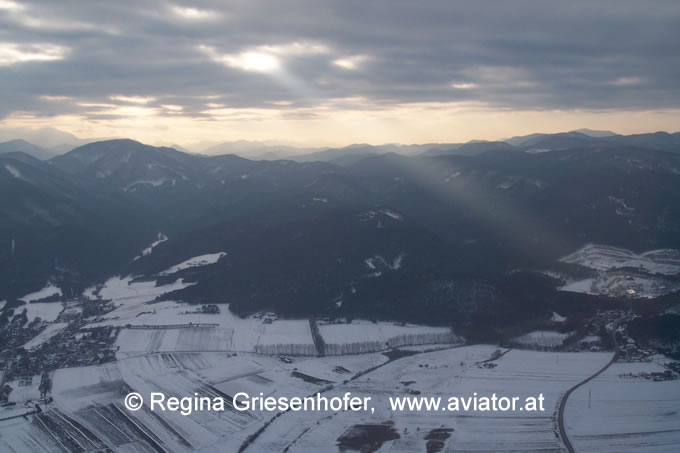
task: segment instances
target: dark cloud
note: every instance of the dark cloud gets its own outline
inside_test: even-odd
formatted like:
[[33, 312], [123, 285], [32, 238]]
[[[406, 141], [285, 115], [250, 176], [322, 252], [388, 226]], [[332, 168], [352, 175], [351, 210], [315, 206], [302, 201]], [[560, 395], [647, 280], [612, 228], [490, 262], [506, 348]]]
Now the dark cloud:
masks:
[[[117, 95], [151, 97], [144, 107], [159, 108], [162, 115], [176, 114], [160, 105], [181, 105], [185, 114], [208, 117], [206, 104], [289, 110], [290, 105], [312, 107], [339, 98], [365, 98], [364, 105], [437, 101], [478, 101], [510, 109], [655, 109], [680, 107], [680, 51], [680, 1], [560, 1], [467, 2], [357, 1], [328, 2], [316, 0], [277, 2], [245, 0], [226, 3], [221, 1], [133, 2], [46, 1], [4, 2], [0, 10], [0, 76], [3, 92], [0, 117], [20, 110], [42, 115], [73, 113], [101, 119], [116, 115], [90, 104], [129, 105], [110, 98]], [[63, 54], [60, 60], [40, 58], [40, 47], [26, 58], [25, 46], [48, 46]], [[280, 70], [276, 74], [256, 69], [277, 64]], [[312, 112], [299, 112], [296, 117], [314, 116]]]

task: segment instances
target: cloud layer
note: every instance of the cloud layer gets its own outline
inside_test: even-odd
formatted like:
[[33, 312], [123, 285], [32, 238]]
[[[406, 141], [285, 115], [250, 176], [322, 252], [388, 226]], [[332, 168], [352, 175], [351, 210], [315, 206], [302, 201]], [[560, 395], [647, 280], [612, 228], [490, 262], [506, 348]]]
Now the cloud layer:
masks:
[[509, 110], [656, 110], [680, 108], [680, 1], [533, 1], [417, 2], [396, 0], [367, 2], [303, 0], [284, 2], [245, 0], [230, 2], [213, 1], [171, 2], [122, 0], [111, 2], [0, 0], [0, 77], [3, 93], [0, 118], [70, 115], [89, 122], [141, 116], [178, 117], [210, 121], [267, 113], [282, 117], [313, 118], [337, 109], [369, 111], [412, 104], [435, 103]]

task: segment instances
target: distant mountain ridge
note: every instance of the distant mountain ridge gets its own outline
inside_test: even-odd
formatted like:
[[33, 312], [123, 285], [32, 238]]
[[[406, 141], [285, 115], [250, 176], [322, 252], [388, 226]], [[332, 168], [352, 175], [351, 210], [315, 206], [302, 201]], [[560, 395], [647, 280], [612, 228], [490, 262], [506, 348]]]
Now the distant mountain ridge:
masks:
[[[196, 284], [166, 296], [189, 302], [226, 302], [239, 314], [268, 308], [290, 315], [400, 316], [425, 322], [470, 322], [484, 310], [514, 316], [505, 303], [526, 298], [515, 279], [528, 277], [508, 272], [518, 269], [565, 269], [558, 259], [588, 243], [603, 243], [640, 252], [678, 246], [680, 238], [680, 155], [674, 144], [678, 134], [656, 134], [594, 138], [576, 132], [539, 137], [524, 148], [501, 142], [472, 142], [452, 149], [453, 153], [404, 155], [382, 149], [355, 147], [350, 160], [335, 162], [279, 160], [257, 161], [233, 155], [203, 156], [122, 139], [91, 143], [44, 162], [20, 151], [0, 154], [0, 275], [0, 300], [11, 300], [43, 287], [48, 279], [66, 294], [75, 294], [116, 274], [168, 281], [181, 277]], [[228, 253], [214, 265], [187, 269], [175, 276], [157, 274], [192, 257], [219, 252]], [[541, 297], [557, 300], [570, 296], [555, 292], [555, 284], [539, 284]], [[161, 233], [168, 238], [147, 254], [141, 254]], [[540, 146], [565, 147], [555, 152], [524, 152]]]
[[[428, 155], [465, 154], [472, 155], [494, 150], [506, 149], [511, 150], [506, 144], [519, 150], [532, 153], [561, 150], [576, 147], [633, 145], [657, 149], [671, 150], [680, 145], [680, 133], [659, 132], [629, 135], [618, 135], [611, 131], [595, 130], [585, 128], [563, 133], [538, 133], [514, 137], [496, 141], [472, 140], [466, 143], [432, 143], [407, 145], [399, 144], [372, 145], [366, 144], [354, 144], [343, 147], [304, 147], [292, 144], [284, 144], [271, 141], [255, 141], [241, 140], [219, 143], [197, 143], [189, 146], [173, 145], [169, 147], [183, 152], [214, 156], [226, 154], [235, 154], [251, 160], [277, 160], [286, 159], [302, 162], [321, 161], [334, 163], [345, 166], [350, 165], [367, 157], [392, 152], [409, 156], [420, 154]], [[0, 129], [0, 140], [4, 137], [22, 141], [20, 147], [9, 147], [11, 140], [5, 143], [0, 143], [0, 152], [7, 151], [24, 151], [44, 160], [70, 151], [84, 144], [107, 140], [97, 139], [80, 139], [70, 134], [50, 128], [35, 130], [13, 129]]]
[[0, 143], [0, 154], [11, 152], [20, 152], [28, 154], [40, 160], [46, 160], [59, 154], [52, 150], [46, 149], [28, 142], [22, 139], [15, 139], [9, 141]]

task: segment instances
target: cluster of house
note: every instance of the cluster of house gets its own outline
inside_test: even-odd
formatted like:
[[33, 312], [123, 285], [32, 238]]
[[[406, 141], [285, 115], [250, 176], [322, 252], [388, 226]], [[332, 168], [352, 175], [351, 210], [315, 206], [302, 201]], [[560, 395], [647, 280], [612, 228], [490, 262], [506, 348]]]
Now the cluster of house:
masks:
[[[62, 331], [35, 348], [27, 349], [20, 347], [6, 348], [0, 352], [0, 368], [4, 370], [4, 381], [18, 381], [20, 387], [24, 381], [32, 380], [34, 376], [39, 376], [58, 368], [81, 366], [104, 363], [115, 360], [115, 353], [113, 346], [117, 333], [117, 328], [108, 326], [79, 330], [79, 323], [70, 324]], [[34, 331], [29, 335], [35, 335]]]

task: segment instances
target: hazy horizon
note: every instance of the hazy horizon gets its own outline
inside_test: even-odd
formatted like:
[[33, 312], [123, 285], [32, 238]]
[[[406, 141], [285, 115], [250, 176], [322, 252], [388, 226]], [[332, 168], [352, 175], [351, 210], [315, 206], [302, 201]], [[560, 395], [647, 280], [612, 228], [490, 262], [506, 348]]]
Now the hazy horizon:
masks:
[[[185, 143], [177, 143], [169, 141], [147, 141], [124, 135], [107, 137], [78, 137], [65, 131], [49, 127], [31, 129], [25, 128], [0, 128], [0, 143], [15, 140], [22, 140], [46, 149], [61, 148], [65, 145], [72, 145], [74, 148], [85, 144], [108, 140], [127, 139], [153, 146], [176, 148], [183, 151], [200, 154], [213, 155], [209, 150], [225, 145], [242, 146], [241, 151], [265, 151], [269, 148], [289, 148], [291, 155], [318, 150], [359, 146], [385, 147], [389, 146], [402, 147], [422, 147], [452, 144], [459, 144], [488, 141], [504, 141], [512, 138], [537, 134], [549, 134], [578, 132], [596, 137], [595, 133], [611, 133], [615, 135], [636, 135], [634, 134], [622, 134], [616, 131], [584, 128], [551, 132], [538, 131], [488, 140], [476, 138], [471, 138], [463, 141], [407, 143], [393, 142], [362, 143], [350, 142], [339, 145], [314, 145], [306, 143], [282, 140], [251, 140], [245, 139], [223, 140], [207, 140]], [[672, 134], [677, 132], [673, 130], [649, 130], [640, 132], [640, 134], [649, 134], [663, 132]], [[70, 135], [72, 139], [65, 138]]]

